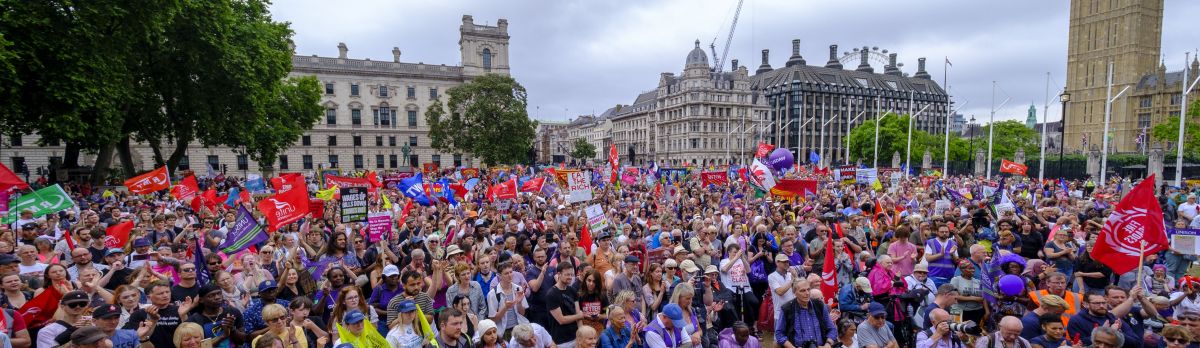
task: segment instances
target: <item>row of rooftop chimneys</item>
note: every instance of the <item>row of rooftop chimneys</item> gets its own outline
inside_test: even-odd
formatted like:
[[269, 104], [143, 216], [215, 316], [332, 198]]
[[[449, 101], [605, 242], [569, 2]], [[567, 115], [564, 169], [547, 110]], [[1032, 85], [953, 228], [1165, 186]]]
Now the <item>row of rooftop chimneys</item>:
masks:
[[[347, 45], [343, 42], [341, 42], [337, 45], [339, 53], [338, 58], [343, 59], [347, 59], [348, 49]], [[393, 61], [399, 63], [400, 61], [401, 52], [398, 47], [393, 47], [392, 53], [393, 55]]]
[[[800, 39], [794, 39], [792, 42], [792, 55], [784, 65], [788, 67], [796, 65], [806, 65], [806, 61], [800, 54]], [[868, 59], [870, 52], [870, 48], [865, 46], [857, 52], [860, 54], [860, 63], [855, 70], [870, 73], [874, 73], [874, 69], [869, 64]], [[829, 59], [825, 65], [826, 68], [839, 69], [843, 69], [843, 66], [839, 60], [837, 54], [838, 45], [834, 44], [829, 46]], [[904, 76], [898, 66], [896, 53], [891, 53], [888, 55], [889, 61], [887, 65], [884, 69], [884, 74], [899, 76]], [[762, 49], [762, 63], [755, 72], [757, 74], [768, 72], [773, 70], [769, 63], [769, 49]], [[925, 69], [925, 64], [926, 58], [922, 57], [918, 59], [918, 70], [913, 76], [917, 78], [930, 79], [930, 75]], [[738, 68], [738, 60], [734, 59], [732, 63], [734, 71]]]

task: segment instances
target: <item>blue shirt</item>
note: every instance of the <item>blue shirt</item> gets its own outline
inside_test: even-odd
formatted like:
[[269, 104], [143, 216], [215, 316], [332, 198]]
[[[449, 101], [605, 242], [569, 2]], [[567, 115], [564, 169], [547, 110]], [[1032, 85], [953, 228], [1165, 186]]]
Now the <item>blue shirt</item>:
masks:
[[398, 284], [396, 290], [388, 290], [386, 284], [380, 284], [372, 290], [372, 294], [368, 301], [368, 304], [382, 310], [386, 311], [388, 304], [392, 298], [399, 294], [403, 293], [403, 286]]
[[[621, 329], [619, 333], [613, 330], [613, 327], [609, 326], [603, 332], [600, 336], [600, 348], [625, 348], [631, 339], [632, 334], [631, 329], [627, 326]], [[640, 344], [634, 344], [631, 348], [639, 348], [643, 346]]]
[[112, 338], [113, 348], [135, 348], [140, 345], [139, 338], [135, 330], [118, 329], [114, 334]]
[[492, 272], [485, 280], [481, 273], [477, 273], [472, 280], [476, 281], [480, 286], [482, 290], [485, 297], [489, 294], [492, 288], [492, 284], [498, 278], [496, 272]]
[[[267, 324], [262, 317], [262, 310], [265, 306], [260, 298], [254, 298], [243, 313], [244, 317], [244, 321], [243, 330], [247, 333], [265, 328], [266, 328]], [[287, 309], [290, 303], [288, 300], [276, 299], [275, 303], [280, 305]]]
[[[836, 328], [824, 311], [819, 312], [811, 308], [803, 308], [795, 306], [796, 312], [793, 316], [794, 319], [792, 323], [794, 336], [790, 338], [794, 346], [800, 347], [803, 342], [813, 342], [823, 346], [827, 338], [832, 339], [836, 338]], [[784, 318], [777, 318], [775, 328], [775, 340], [782, 346], [784, 342], [788, 342], [789, 338], [786, 335], [786, 314]], [[821, 324], [821, 320], [825, 321], [826, 333], [820, 332]], [[785, 304], [784, 310], [788, 309]]]

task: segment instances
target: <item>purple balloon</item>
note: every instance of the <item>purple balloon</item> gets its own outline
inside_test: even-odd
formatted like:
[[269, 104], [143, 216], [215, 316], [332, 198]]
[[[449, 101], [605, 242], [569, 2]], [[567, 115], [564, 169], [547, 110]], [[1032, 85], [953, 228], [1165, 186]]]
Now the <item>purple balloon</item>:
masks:
[[1002, 293], [1008, 296], [1016, 296], [1024, 292], [1025, 286], [1024, 282], [1021, 277], [1010, 274], [1000, 278], [997, 285], [1001, 293]]
[[794, 156], [788, 149], [782, 148], [778, 148], [771, 152], [768, 157], [768, 163], [773, 169], [782, 171], [791, 168], [794, 163]]

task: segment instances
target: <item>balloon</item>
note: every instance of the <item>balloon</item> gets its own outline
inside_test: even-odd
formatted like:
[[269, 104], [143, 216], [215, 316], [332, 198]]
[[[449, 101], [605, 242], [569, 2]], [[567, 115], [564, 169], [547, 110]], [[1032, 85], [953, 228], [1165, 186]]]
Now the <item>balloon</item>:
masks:
[[768, 158], [768, 162], [771, 167], [776, 170], [784, 170], [792, 167], [794, 163], [794, 156], [791, 151], [785, 148], [778, 148], [771, 152]]
[[1010, 296], [1016, 296], [1020, 294], [1024, 291], [1025, 287], [1024, 281], [1018, 276], [1010, 274], [1000, 278], [997, 285], [1002, 294]]

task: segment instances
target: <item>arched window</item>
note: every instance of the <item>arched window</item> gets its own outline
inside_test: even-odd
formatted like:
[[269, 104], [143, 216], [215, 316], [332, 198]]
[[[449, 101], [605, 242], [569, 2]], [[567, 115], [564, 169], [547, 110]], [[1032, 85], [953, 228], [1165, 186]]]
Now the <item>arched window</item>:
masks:
[[492, 66], [492, 57], [491, 52], [489, 48], [484, 48], [482, 52], [483, 67], [486, 71], [490, 71]]

